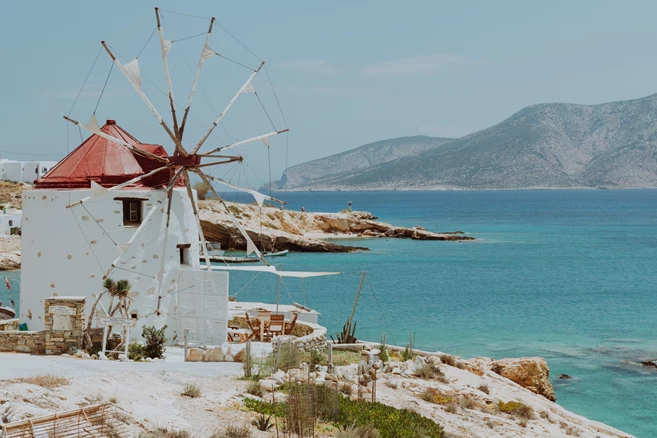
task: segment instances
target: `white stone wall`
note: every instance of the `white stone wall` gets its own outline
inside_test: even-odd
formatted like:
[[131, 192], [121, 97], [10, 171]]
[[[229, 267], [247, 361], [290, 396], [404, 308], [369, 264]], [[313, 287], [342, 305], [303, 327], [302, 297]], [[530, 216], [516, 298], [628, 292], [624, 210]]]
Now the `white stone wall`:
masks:
[[23, 162], [0, 162], [0, 174], [4, 180], [19, 182], [23, 180]]
[[0, 160], [0, 179], [17, 182], [26, 182], [31, 184], [36, 179], [41, 177], [58, 163], [54, 161], [35, 161], [23, 162], [8, 160]]
[[[155, 212], [133, 246], [122, 255], [118, 267], [110, 276], [115, 279], [128, 279], [136, 293], [131, 309], [139, 312], [139, 325], [169, 325], [167, 334], [170, 339], [175, 338], [176, 321], [172, 317], [174, 297], [177, 287], [177, 274], [180, 264], [178, 244], [190, 244], [190, 268], [199, 268], [198, 228], [184, 187], [173, 190], [172, 214], [164, 258], [162, 256], [166, 210], [166, 199], [163, 190], [121, 190], [103, 199], [86, 202], [83, 207], [65, 208], [70, 204], [91, 194], [89, 190], [30, 190], [23, 193], [23, 215], [21, 307], [21, 321], [27, 323], [30, 330], [44, 329], [44, 300], [51, 296], [88, 296], [87, 314], [95, 300], [91, 295], [101, 293], [104, 273], [120, 254], [118, 245], [126, 244], [138, 228], [123, 225], [123, 204], [114, 197], [146, 198], [142, 205], [142, 217], [146, 216], [153, 206], [157, 205]], [[156, 278], [164, 259], [164, 273], [162, 291], [161, 315], [155, 315], [158, 301], [158, 283]], [[142, 334], [138, 326], [133, 336]]]

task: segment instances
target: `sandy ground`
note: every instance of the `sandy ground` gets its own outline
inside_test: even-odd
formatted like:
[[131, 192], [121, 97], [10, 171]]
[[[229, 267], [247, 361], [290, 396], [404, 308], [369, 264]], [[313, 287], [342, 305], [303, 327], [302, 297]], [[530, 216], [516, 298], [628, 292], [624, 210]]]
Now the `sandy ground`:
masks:
[[[103, 402], [112, 403], [129, 415], [127, 422], [131, 435], [137, 437], [142, 431], [164, 428], [190, 431], [192, 437], [207, 438], [229, 426], [249, 426], [255, 437], [273, 437], [272, 432], [259, 432], [251, 424], [257, 415], [245, 410], [242, 403], [248, 382], [238, 379], [242, 374], [241, 363], [186, 363], [182, 361], [181, 349], [169, 348], [166, 361], [142, 363], [84, 360], [71, 357], [45, 357], [0, 352], [0, 406], [7, 401], [14, 405], [15, 420], [39, 416]], [[620, 431], [572, 413], [539, 395], [535, 394], [492, 372], [487, 372], [480, 376], [469, 371], [445, 364], [438, 365], [445, 379], [421, 379], [412, 375], [410, 362], [394, 364], [397, 371], [380, 374], [377, 383], [377, 400], [396, 407], [413, 410], [443, 425], [449, 437], [558, 437], [577, 436], [589, 438], [600, 437], [630, 437]], [[499, 400], [521, 402], [533, 408], [535, 414], [528, 420], [494, 409]], [[51, 374], [67, 378], [68, 383], [51, 390], [21, 381], [23, 377]], [[448, 405], [426, 401], [419, 396], [428, 386], [456, 401], [450, 410]], [[357, 364], [338, 368], [336, 373], [343, 382], [355, 382]], [[185, 385], [191, 382], [201, 389], [201, 397], [191, 398], [182, 395]], [[472, 405], [462, 404], [464, 398], [469, 399]], [[365, 392], [364, 397], [369, 398], [372, 394]], [[487, 386], [486, 392], [482, 390], [482, 384]], [[355, 385], [352, 397], [356, 397]]]
[[[230, 425], [239, 426], [248, 424], [257, 436], [271, 436], [267, 434], [260, 435], [250, 424], [256, 415], [241, 409], [241, 401], [247, 382], [236, 379], [243, 373], [241, 363], [184, 363], [180, 349], [170, 349], [164, 361], [137, 363], [112, 361], [84, 360], [71, 357], [47, 357], [8, 353], [0, 353], [0, 400], [14, 403], [15, 420], [69, 410], [96, 403], [110, 402], [132, 417], [128, 422], [131, 435], [137, 437], [142, 431], [163, 428], [190, 431], [194, 437], [208, 437]], [[19, 381], [19, 379], [44, 374], [50, 374], [67, 378], [69, 383], [51, 390]], [[181, 396], [184, 386], [190, 382], [201, 387], [201, 396], [197, 398]]]

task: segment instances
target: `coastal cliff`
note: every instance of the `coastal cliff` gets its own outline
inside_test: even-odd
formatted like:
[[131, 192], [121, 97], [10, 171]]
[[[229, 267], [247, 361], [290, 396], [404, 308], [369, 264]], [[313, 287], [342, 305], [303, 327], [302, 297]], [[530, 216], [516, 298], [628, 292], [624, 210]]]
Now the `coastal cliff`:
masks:
[[[228, 207], [245, 229], [256, 245], [267, 250], [287, 250], [305, 252], [349, 252], [368, 249], [362, 246], [339, 245], [329, 240], [359, 238], [363, 237], [374, 238], [403, 238], [421, 240], [463, 241], [474, 239], [461, 232], [432, 233], [420, 227], [406, 228], [378, 221], [370, 212], [344, 211], [340, 213], [316, 213], [285, 210], [265, 205], [261, 208], [254, 204], [227, 203]], [[199, 201], [199, 214], [205, 238], [209, 241], [220, 242], [223, 249], [246, 249], [246, 242], [222, 205], [216, 200]]]

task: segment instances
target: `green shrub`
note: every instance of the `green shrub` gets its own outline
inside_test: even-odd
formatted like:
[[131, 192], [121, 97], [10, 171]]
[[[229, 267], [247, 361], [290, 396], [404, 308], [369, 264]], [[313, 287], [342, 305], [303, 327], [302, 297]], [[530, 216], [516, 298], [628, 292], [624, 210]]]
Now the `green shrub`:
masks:
[[380, 351], [379, 355], [379, 359], [383, 362], [388, 362], [390, 358], [388, 353], [387, 346], [384, 339], [382, 339], [382, 343], [377, 347]]
[[[399, 409], [376, 402], [369, 402], [353, 400], [341, 395], [339, 399], [337, 420], [335, 416], [335, 387], [321, 386], [316, 386], [308, 396], [316, 405], [316, 414], [318, 418], [332, 422], [341, 427], [367, 427], [373, 425], [377, 426], [381, 438], [398, 438], [443, 437], [443, 427], [415, 412], [404, 409]], [[282, 403], [275, 404], [255, 399], [245, 399], [244, 404], [249, 409], [265, 415], [286, 416], [286, 405]], [[296, 385], [299, 391], [303, 391], [307, 385]]]
[[163, 358], [164, 350], [165, 350], [164, 345], [168, 340], [165, 335], [166, 325], [160, 329], [157, 329], [153, 326], [143, 326], [142, 336], [146, 341], [144, 348], [144, 353], [147, 358]]
[[271, 419], [272, 415], [266, 416], [264, 414], [260, 414], [252, 423], [258, 430], [263, 431], [267, 431], [275, 425], [271, 421]]
[[503, 412], [529, 419], [534, 419], [534, 413], [533, 408], [524, 404], [520, 402], [514, 401], [504, 402], [500, 399], [498, 402], [498, 409]]
[[285, 417], [285, 405], [281, 403], [275, 403], [267, 402], [262, 400], [250, 398], [245, 398], [244, 403], [245, 407], [250, 410], [261, 414], [268, 415], [272, 415], [278, 417]]
[[137, 362], [142, 361], [145, 357], [145, 351], [144, 347], [140, 344], [135, 342], [128, 345], [128, 357], [129, 359]]
[[407, 345], [401, 354], [401, 357], [403, 361], [412, 360], [414, 356], [412, 350], [411, 350], [409, 345]]

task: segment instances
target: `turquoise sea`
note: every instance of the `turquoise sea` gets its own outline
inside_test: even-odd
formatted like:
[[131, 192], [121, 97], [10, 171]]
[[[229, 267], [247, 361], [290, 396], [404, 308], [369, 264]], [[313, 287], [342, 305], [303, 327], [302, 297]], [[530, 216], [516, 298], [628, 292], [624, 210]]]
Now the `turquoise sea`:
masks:
[[[645, 368], [637, 361], [657, 358], [657, 190], [592, 190], [588, 191], [491, 191], [324, 193], [277, 193], [277, 197], [287, 199], [290, 210], [305, 207], [307, 211], [340, 211], [351, 199], [354, 209], [370, 211], [386, 222], [441, 231], [462, 230], [479, 240], [472, 242], [430, 242], [390, 239], [374, 239], [342, 242], [370, 247], [371, 251], [348, 254], [295, 254], [273, 260], [287, 270], [342, 271], [344, 275], [301, 280], [285, 279], [281, 302], [298, 301], [321, 312], [320, 322], [336, 333], [349, 316], [362, 271], [368, 273], [356, 314], [358, 338], [377, 341], [385, 333], [389, 342], [405, 346], [412, 332], [417, 348], [444, 351], [455, 355], [496, 357], [543, 356], [548, 360], [559, 404], [572, 411], [641, 437], [657, 437], [657, 370]], [[231, 273], [231, 293], [240, 299], [276, 301], [276, 278], [267, 274]], [[572, 375], [573, 380], [557, 380], [560, 373]], [[5, 288], [0, 286], [0, 301], [4, 301]]]

